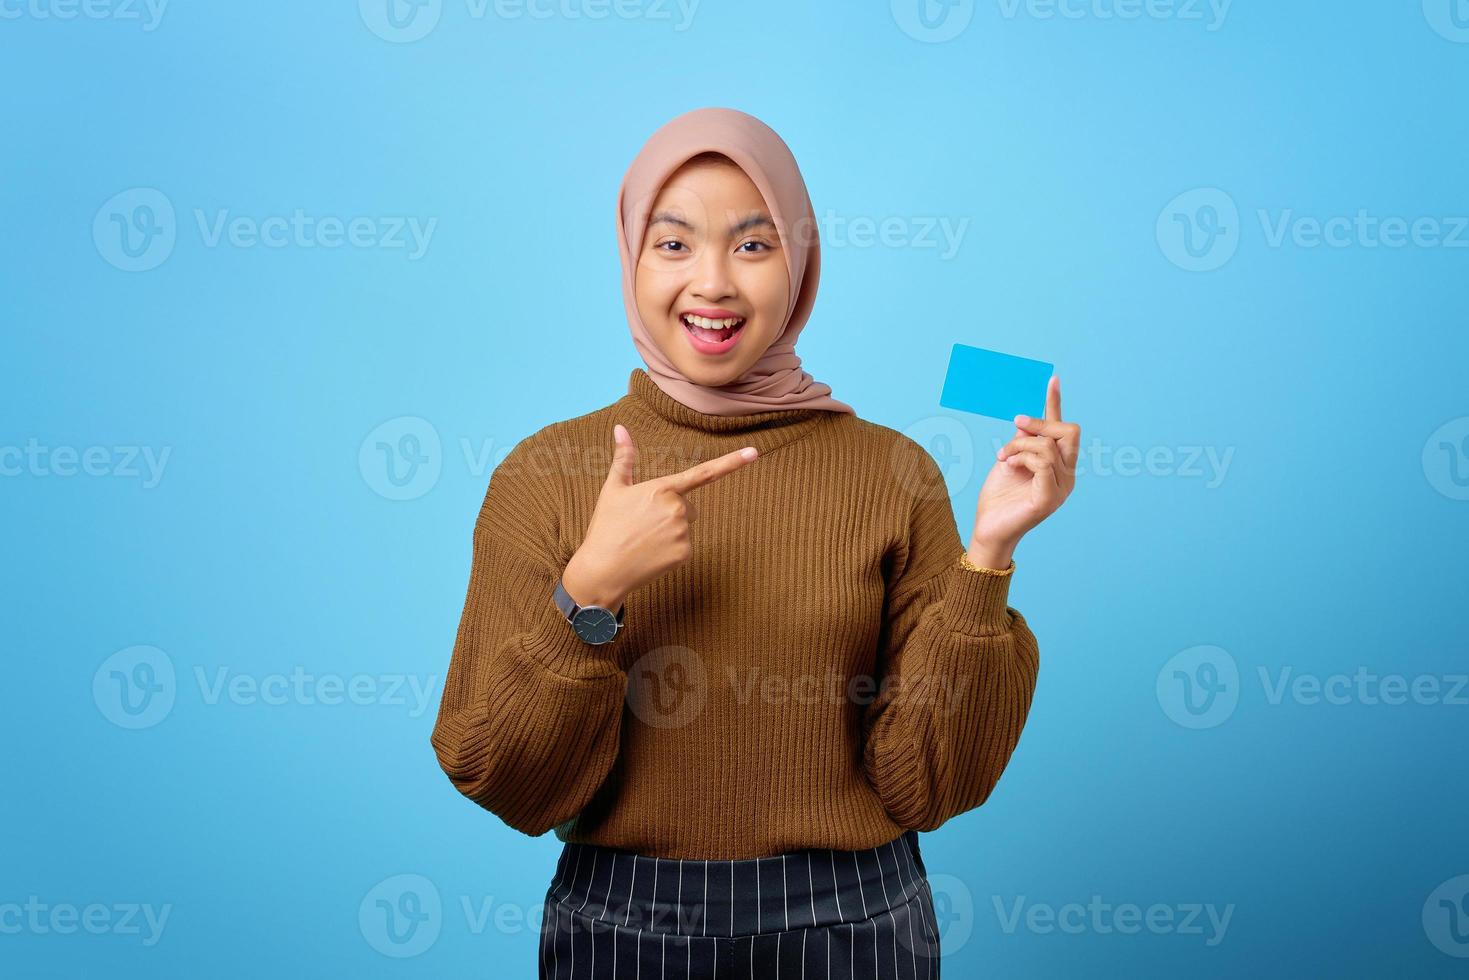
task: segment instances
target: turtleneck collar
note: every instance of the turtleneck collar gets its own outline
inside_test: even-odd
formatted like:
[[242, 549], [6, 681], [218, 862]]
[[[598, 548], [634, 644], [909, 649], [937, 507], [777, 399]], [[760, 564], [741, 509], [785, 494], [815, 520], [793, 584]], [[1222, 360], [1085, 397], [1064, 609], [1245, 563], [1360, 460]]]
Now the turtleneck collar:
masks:
[[634, 368], [630, 376], [626, 403], [638, 416], [625, 423], [635, 441], [639, 438], [638, 423], [650, 424], [665, 431], [669, 429], [683, 430], [689, 435], [715, 445], [717, 455], [751, 444], [763, 453], [807, 435], [817, 427], [845, 413], [813, 408], [780, 409], [728, 416], [702, 413], [680, 402], [662, 390], [644, 368]]

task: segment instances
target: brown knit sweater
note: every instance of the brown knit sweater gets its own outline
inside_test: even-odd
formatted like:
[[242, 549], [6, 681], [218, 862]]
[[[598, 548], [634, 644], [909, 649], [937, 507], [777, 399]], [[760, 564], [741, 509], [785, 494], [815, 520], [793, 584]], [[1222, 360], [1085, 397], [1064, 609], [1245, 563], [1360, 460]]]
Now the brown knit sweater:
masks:
[[[938, 465], [920, 445], [895, 430], [844, 413], [794, 408], [733, 417], [702, 414], [671, 398], [637, 367], [625, 396], [606, 408], [544, 427], [515, 446], [492, 474], [473, 534], [467, 595], [431, 740], [440, 765], [460, 792], [519, 831], [671, 858], [744, 859], [809, 847], [864, 848], [884, 843], [906, 829], [929, 830], [987, 800], [1018, 742], [1037, 680], [1038, 646], [1023, 617], [1005, 604], [1014, 564], [1002, 572], [970, 569]], [[627, 595], [624, 628], [606, 645], [579, 640], [550, 597], [562, 570], [581, 542], [612, 459], [614, 422], [625, 425], [638, 448], [635, 480], [666, 475], [750, 444], [761, 450], [758, 460], [690, 493], [692, 559]]]

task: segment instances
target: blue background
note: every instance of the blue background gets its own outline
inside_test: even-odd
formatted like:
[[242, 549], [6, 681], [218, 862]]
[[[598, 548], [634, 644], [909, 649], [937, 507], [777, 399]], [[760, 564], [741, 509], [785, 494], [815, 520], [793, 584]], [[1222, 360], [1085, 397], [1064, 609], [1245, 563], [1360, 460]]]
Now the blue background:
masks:
[[[947, 465], [962, 535], [1004, 423], [937, 407], [947, 355], [955, 341], [1055, 362], [1086, 454], [1073, 498], [1020, 545], [1012, 599], [1041, 639], [1042, 674], [1027, 732], [993, 798], [922, 839], [945, 917], [945, 971], [954, 976], [1462, 976], [1469, 942], [1454, 943], [1433, 892], [1468, 871], [1463, 704], [1273, 701], [1260, 674], [1454, 676], [1466, 668], [1466, 464], [1466, 248], [1274, 245], [1259, 216], [1433, 219], [1469, 216], [1468, 29], [1457, 31], [1446, 1], [1350, 5], [1235, 2], [1221, 24], [1207, 7], [1122, 19], [1111, 0], [1071, 0], [1072, 18], [996, 0], [950, 9], [946, 41], [926, 40], [913, 5], [703, 1], [685, 25], [676, 7], [633, 4], [628, 17], [474, 15], [468, 0], [445, 0], [431, 32], [406, 42], [351, 2], [169, 5], [155, 29], [121, 16], [60, 18], [64, 0], [7, 0], [1, 25], [0, 462], [6, 674], [0, 865], [0, 972], [20, 976], [533, 976], [539, 908], [560, 843], [519, 834], [456, 794], [427, 743], [468, 577], [470, 531], [492, 467], [525, 434], [620, 398], [637, 359], [622, 313], [612, 211], [621, 173], [655, 127], [690, 107], [730, 104], [764, 118], [795, 150], [819, 215], [897, 221], [888, 245], [837, 232], [826, 240], [821, 298], [798, 347], [807, 369], [867, 418], [919, 435]], [[436, 219], [429, 248], [210, 245], [195, 215], [263, 218]], [[1203, 933], [1005, 928], [1009, 910], [1090, 902], [1234, 907], [1222, 941]], [[422, 875], [442, 904], [425, 949], [405, 958], [373, 923], [374, 895], [401, 874]], [[110, 215], [135, 216], [138, 189], [156, 189], [174, 210], [174, 246], [152, 270], [129, 272]], [[146, 728], [126, 728], [109, 659], [142, 644], [145, 666], [174, 673], [173, 706]], [[218, 674], [256, 684], [297, 671], [368, 685], [365, 704], [210, 695]], [[1213, 669], [1235, 667], [1234, 705], [1200, 716], [1169, 663], [1204, 644]], [[43, 932], [3, 912], [34, 897], [47, 908], [107, 906], [102, 934]], [[96, 476], [19, 458], [28, 441], [112, 459]], [[121, 928], [125, 903], [170, 907], [158, 942]], [[161, 481], [128, 474], [128, 446], [169, 453]], [[957, 252], [921, 244], [934, 221], [966, 226]], [[1156, 454], [1151, 471], [1113, 466], [1118, 450]], [[393, 677], [432, 688], [422, 711]], [[496, 926], [502, 904], [533, 919]]]

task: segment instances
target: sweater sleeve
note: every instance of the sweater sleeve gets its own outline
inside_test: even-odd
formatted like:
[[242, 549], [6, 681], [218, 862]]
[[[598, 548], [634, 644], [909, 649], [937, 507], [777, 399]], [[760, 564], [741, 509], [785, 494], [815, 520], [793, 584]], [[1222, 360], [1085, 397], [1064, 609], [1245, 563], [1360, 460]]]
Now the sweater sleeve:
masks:
[[865, 709], [863, 762], [866, 775], [892, 819], [902, 828], [926, 831], [986, 802], [1018, 743], [1036, 687], [1039, 662], [1037, 641], [1019, 612], [1006, 605], [1015, 563], [1005, 570], [971, 570], [960, 563], [965, 551], [939, 469], [925, 451], [918, 464], [920, 485], [935, 488], [915, 495], [905, 546], [897, 556], [885, 603], [876, 697]]
[[555, 517], [544, 512], [546, 501], [559, 499], [554, 485], [532, 476], [523, 442], [494, 471], [473, 535], [468, 587], [431, 741], [440, 765], [457, 790], [516, 829], [535, 837], [579, 814], [606, 778], [619, 752], [626, 677], [611, 650], [622, 638], [594, 646], [579, 639], [551, 599], [563, 566], [555, 546]]

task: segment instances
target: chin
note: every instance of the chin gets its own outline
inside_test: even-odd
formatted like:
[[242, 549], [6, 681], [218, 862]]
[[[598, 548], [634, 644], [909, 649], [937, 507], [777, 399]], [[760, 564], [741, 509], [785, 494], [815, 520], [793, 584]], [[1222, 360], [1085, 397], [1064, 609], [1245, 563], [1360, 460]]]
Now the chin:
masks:
[[744, 373], [745, 366], [717, 366], [706, 364], [694, 364], [680, 363], [676, 361], [675, 365], [692, 381], [706, 387], [719, 387], [734, 380]]

